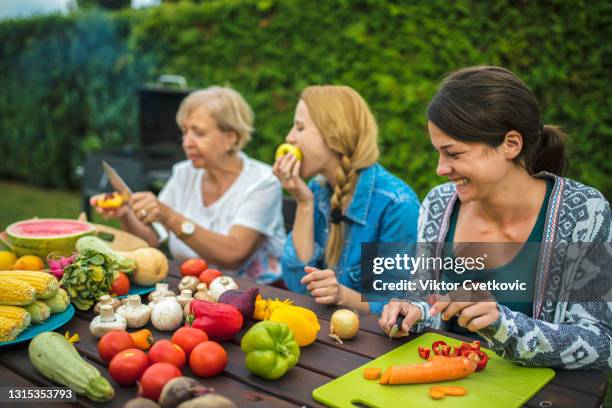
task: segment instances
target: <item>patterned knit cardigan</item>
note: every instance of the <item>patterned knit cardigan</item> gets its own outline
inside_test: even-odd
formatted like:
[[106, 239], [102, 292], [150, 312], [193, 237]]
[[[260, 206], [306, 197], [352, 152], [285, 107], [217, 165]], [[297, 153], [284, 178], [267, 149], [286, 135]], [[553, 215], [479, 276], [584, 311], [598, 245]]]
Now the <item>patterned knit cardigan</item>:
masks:
[[[517, 312], [499, 304], [499, 319], [491, 325], [478, 331], [479, 335], [489, 342], [492, 350], [502, 357], [527, 366], [539, 366], [572, 369], [584, 369], [591, 368], [606, 369], [612, 367], [612, 302], [607, 302], [612, 295], [610, 253], [612, 238], [610, 205], [599, 191], [574, 181], [543, 172], [535, 177], [554, 179], [554, 186], [549, 202], [537, 271], [532, 316]], [[432, 189], [423, 202], [419, 218], [418, 241], [431, 244], [425, 246], [429, 256], [440, 256], [457, 194], [453, 183], [448, 183]], [[420, 307], [426, 318], [413, 326], [412, 332], [420, 332], [427, 326], [444, 329], [446, 324], [439, 316], [431, 317], [428, 312], [430, 306], [425, 302], [414, 300], [414, 304]], [[605, 301], [584, 301], [585, 297], [567, 296], [577, 287], [591, 290], [594, 286], [602, 289], [606, 296]], [[416, 272], [419, 279], [438, 279], [440, 270]], [[566, 251], [569, 243], [589, 243], [583, 251]]]

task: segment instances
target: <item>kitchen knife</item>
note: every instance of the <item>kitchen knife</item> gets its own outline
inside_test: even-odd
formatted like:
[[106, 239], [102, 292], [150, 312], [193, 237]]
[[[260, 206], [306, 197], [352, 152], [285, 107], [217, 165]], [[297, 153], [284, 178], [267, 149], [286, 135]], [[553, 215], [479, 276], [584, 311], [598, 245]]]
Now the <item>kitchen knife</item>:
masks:
[[[102, 165], [105, 173], [114, 189], [121, 195], [124, 201], [129, 201], [131, 197], [132, 193], [131, 189], [129, 187], [125, 182], [118, 174], [115, 169], [103, 160]], [[151, 226], [156, 234], [160, 243], [164, 242], [169, 238], [169, 234], [165, 227], [161, 223], [157, 222], [152, 222]]]
[[392, 339], [397, 333], [401, 329], [405, 316], [401, 315], [398, 315], [395, 323], [391, 328], [389, 332], [389, 339]]

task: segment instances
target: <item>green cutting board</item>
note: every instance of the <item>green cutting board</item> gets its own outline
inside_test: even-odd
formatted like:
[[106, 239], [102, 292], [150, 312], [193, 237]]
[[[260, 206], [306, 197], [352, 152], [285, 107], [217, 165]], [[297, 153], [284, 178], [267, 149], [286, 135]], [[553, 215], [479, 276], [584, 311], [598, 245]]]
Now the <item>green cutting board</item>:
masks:
[[[369, 367], [377, 367], [383, 370], [392, 365], [415, 364], [425, 362], [418, 355], [418, 346], [430, 347], [435, 340], [443, 340], [450, 345], [461, 345], [460, 341], [434, 333], [427, 333], [324, 385], [314, 390], [312, 395], [315, 400], [334, 408], [355, 407], [354, 403], [359, 403], [369, 407], [381, 408], [392, 407], [414, 407], [423, 408], [432, 407], [441, 408], [465, 407], [475, 408], [479, 407], [488, 408], [495, 406], [503, 408], [520, 407], [554, 377], [554, 369], [523, 367], [502, 359], [489, 350], [483, 349], [490, 358], [484, 371], [477, 372], [466, 378], [460, 380], [430, 384], [406, 385], [381, 385], [375, 381], [363, 379], [363, 369]], [[467, 395], [460, 397], [446, 397], [440, 400], [434, 400], [429, 397], [429, 388], [434, 385], [460, 385], [467, 389]]]

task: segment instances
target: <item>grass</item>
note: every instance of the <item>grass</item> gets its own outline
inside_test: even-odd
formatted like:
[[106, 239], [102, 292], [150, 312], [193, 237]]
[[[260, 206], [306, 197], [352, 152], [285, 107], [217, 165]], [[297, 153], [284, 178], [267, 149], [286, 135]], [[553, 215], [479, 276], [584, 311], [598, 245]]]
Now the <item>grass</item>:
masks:
[[[42, 218], [76, 218], [81, 210], [81, 194], [77, 191], [62, 191], [37, 188], [14, 182], [0, 180], [0, 226], [0, 231], [14, 222], [36, 216]], [[608, 391], [603, 406], [607, 408], [612, 408], [612, 373], [608, 378]], [[117, 227], [118, 223], [114, 221], [107, 221], [94, 214], [92, 221]]]
[[[81, 195], [79, 191], [62, 191], [33, 187], [12, 181], [0, 180], [0, 231], [4, 230], [7, 226], [15, 222], [33, 217], [46, 218], [77, 218], [81, 210]], [[94, 213], [92, 221], [95, 223], [100, 223], [117, 227], [119, 224], [115, 221], [106, 221]]]

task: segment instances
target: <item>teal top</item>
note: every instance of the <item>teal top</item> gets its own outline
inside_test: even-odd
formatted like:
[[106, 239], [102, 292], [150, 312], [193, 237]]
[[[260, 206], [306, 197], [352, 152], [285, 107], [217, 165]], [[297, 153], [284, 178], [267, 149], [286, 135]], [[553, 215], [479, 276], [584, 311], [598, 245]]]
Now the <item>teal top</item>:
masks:
[[[514, 311], [523, 313], [528, 316], [532, 316], [533, 306], [533, 297], [540, 247], [537, 243], [541, 243], [546, 219], [546, 212], [553, 187], [553, 180], [546, 180], [547, 185], [546, 192], [537, 220], [527, 240], [528, 244], [524, 245], [519, 252], [511, 261], [504, 265], [496, 268], [479, 270], [467, 270], [461, 274], [446, 270], [442, 272], [442, 279], [447, 282], [461, 282], [467, 279], [485, 282], [493, 278], [498, 282], [513, 282], [517, 280], [526, 284], [526, 289], [523, 293], [528, 294], [529, 300], [517, 301], [517, 292], [501, 291], [490, 291], [498, 303], [505, 306]], [[444, 242], [453, 243], [460, 206], [460, 202], [458, 199], [454, 205], [449, 224], [449, 229]], [[455, 316], [450, 322], [452, 331], [467, 335], [471, 333], [466, 329], [458, 325]]]

